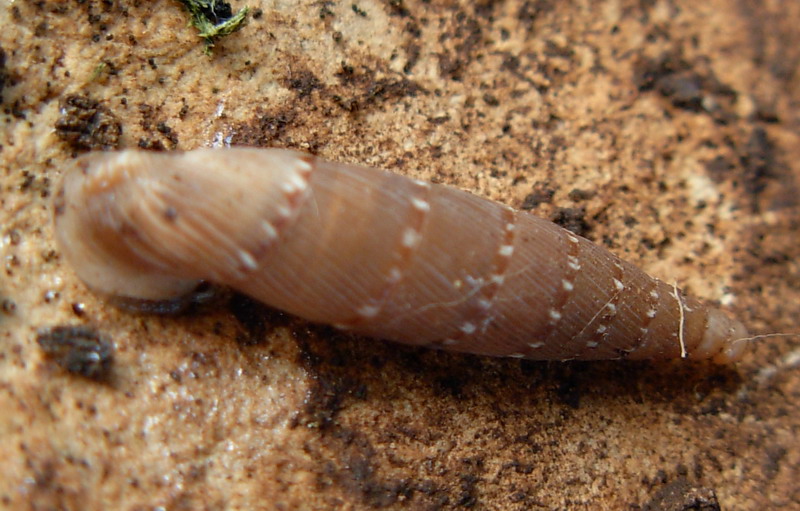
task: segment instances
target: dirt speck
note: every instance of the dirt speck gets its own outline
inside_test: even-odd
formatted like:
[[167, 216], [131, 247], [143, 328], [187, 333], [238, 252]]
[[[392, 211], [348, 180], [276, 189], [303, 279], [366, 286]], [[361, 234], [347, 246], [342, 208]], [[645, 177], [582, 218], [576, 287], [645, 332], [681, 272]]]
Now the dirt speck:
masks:
[[86, 96], [70, 95], [62, 101], [60, 107], [60, 116], [55, 124], [56, 134], [75, 150], [103, 150], [118, 149], [122, 132], [122, 126], [113, 113], [99, 102]]

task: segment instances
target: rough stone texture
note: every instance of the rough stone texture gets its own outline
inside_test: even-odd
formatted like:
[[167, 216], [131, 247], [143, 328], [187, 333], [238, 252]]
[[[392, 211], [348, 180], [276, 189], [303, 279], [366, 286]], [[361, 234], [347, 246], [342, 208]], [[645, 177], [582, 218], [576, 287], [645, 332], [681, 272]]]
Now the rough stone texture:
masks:
[[[548, 0], [479, 1], [363, 0], [348, 2], [248, 1], [256, 11], [246, 29], [221, 41], [208, 58], [178, 2], [165, 0], [56, 2], [19, 0], [0, 4], [0, 92], [2, 96], [0, 170], [0, 507], [7, 509], [547, 509], [761, 509], [800, 506], [799, 338], [765, 339], [735, 368], [686, 364], [536, 363], [451, 355], [357, 339], [271, 311], [241, 296], [179, 319], [133, 315], [112, 308], [86, 290], [60, 259], [51, 233], [49, 196], [62, 163], [87, 147], [189, 148], [229, 143], [302, 148], [335, 160], [365, 163], [457, 186], [557, 220], [699, 297], [720, 303], [758, 333], [797, 331], [800, 314], [800, 3], [744, 0], [563, 2]], [[44, 355], [36, 342], [37, 330], [58, 325], [84, 325], [113, 340], [116, 349], [108, 378], [99, 382], [66, 371]]]

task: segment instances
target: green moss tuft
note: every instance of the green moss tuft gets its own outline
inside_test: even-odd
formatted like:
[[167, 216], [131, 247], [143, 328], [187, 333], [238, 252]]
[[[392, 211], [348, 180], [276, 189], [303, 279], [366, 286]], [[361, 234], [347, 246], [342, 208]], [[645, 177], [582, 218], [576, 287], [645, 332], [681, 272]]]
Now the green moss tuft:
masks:
[[199, 36], [205, 40], [205, 53], [210, 54], [216, 40], [236, 32], [244, 26], [250, 8], [244, 7], [234, 14], [229, 3], [215, 0], [179, 0], [191, 14], [191, 23], [199, 32]]

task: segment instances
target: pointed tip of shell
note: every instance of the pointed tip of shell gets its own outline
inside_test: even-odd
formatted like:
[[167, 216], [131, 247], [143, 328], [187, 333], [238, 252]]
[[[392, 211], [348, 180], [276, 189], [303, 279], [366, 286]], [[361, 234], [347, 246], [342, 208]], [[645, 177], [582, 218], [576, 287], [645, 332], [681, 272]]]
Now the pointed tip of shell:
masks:
[[708, 313], [705, 330], [702, 342], [696, 349], [693, 354], [695, 358], [706, 358], [720, 364], [726, 364], [738, 361], [744, 354], [748, 344], [749, 334], [742, 323], [729, 317], [719, 310], [711, 309]]

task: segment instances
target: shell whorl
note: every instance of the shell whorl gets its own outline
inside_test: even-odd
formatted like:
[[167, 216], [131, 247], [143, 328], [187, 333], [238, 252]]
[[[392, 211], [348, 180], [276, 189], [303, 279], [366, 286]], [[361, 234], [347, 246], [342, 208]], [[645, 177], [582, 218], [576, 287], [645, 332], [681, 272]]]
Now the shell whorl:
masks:
[[311, 167], [307, 156], [279, 150], [267, 160], [247, 157], [248, 149], [242, 149], [242, 155], [220, 168], [214, 150], [198, 150], [186, 153], [178, 161], [166, 154], [131, 151], [89, 154], [77, 159], [65, 174], [63, 185], [56, 199], [55, 222], [58, 241], [67, 258], [74, 262], [77, 273], [93, 290], [111, 296], [164, 300], [180, 296], [193, 289], [199, 279], [233, 283], [256, 268], [258, 258], [278, 239], [281, 229], [293, 220], [306, 189]]
[[191, 290], [200, 279], [226, 285], [308, 320], [328, 323], [365, 335], [408, 343], [488, 355], [548, 359], [658, 359], [684, 356], [728, 362], [742, 356], [747, 332], [738, 321], [707, 307], [594, 244], [547, 221], [448, 187], [429, 184], [371, 168], [326, 162], [311, 156], [286, 150], [238, 148], [170, 153], [123, 152], [90, 154], [77, 159], [66, 173], [55, 203], [55, 230], [63, 253], [90, 288], [107, 295], [146, 300], [171, 300]]

